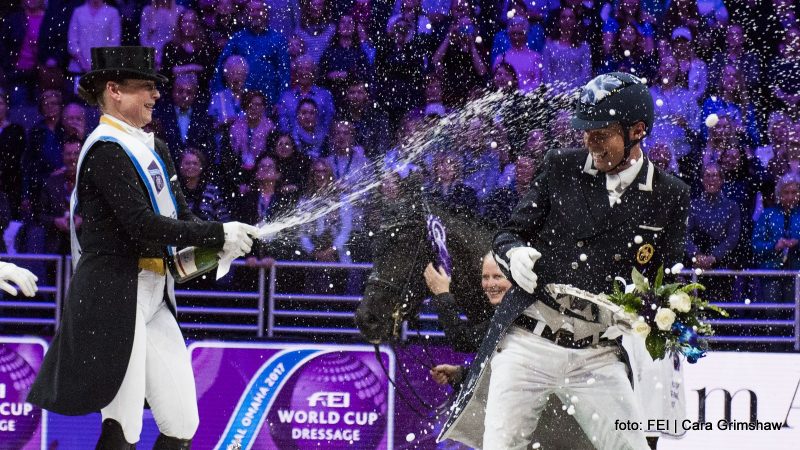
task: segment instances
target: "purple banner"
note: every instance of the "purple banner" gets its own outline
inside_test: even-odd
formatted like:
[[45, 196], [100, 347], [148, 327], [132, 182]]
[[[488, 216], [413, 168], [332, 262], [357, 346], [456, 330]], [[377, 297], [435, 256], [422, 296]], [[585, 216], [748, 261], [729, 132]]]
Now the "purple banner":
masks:
[[41, 365], [47, 345], [42, 339], [34, 338], [0, 337], [0, 449], [41, 450], [45, 449], [46, 417], [41, 409], [25, 401], [29, 390]]
[[[197, 387], [201, 426], [192, 442], [196, 447], [222, 450], [237, 449], [261, 449], [298, 450], [324, 447], [329, 449], [354, 448], [373, 450], [393, 449], [394, 392], [371, 346], [307, 345], [271, 343], [251, 344], [228, 342], [197, 342], [190, 346]], [[392, 352], [381, 350], [382, 364], [391, 375], [394, 371], [394, 358]]]
[[456, 352], [448, 347], [439, 345], [415, 345], [394, 348], [397, 364], [396, 377], [395, 450], [413, 449], [418, 450], [461, 450], [469, 448], [450, 441], [437, 444], [435, 440], [447, 415], [447, 411], [453, 398], [453, 389], [448, 385], [440, 386], [431, 379], [429, 372], [431, 367], [439, 364], [468, 365], [473, 355]]
[[[397, 391], [391, 388], [371, 346], [324, 345], [271, 342], [267, 343], [217, 342], [193, 342], [190, 347], [196, 380], [201, 421], [193, 447], [199, 450], [216, 449], [228, 430], [241, 438], [253, 436], [251, 449], [354, 448], [437, 450], [464, 449], [452, 442], [435, 443], [452, 390], [451, 386], [439, 386], [430, 378], [429, 369], [436, 364], [465, 364], [471, 357], [438, 345], [411, 345], [382, 351], [383, 364], [396, 379]], [[50, 450], [95, 448], [102, 420], [99, 414], [83, 416], [64, 416], [45, 412], [47, 424], [21, 448], [27, 450], [46, 448]], [[38, 370], [44, 352], [42, 340], [18, 340], [27, 344], [8, 348], [24, 358], [32, 368]], [[143, 429], [137, 448], [151, 448], [159, 432], [148, 408], [144, 412]], [[375, 403], [381, 404], [380, 395], [386, 395], [386, 415]], [[285, 437], [291, 444], [276, 444], [275, 434]], [[245, 394], [252, 394], [246, 408], [241, 408]], [[46, 431], [47, 444], [40, 447], [40, 435]], [[0, 450], [20, 448], [6, 447], [4, 438], [0, 443]], [[238, 405], [240, 414], [237, 421], [234, 414]], [[296, 358], [293, 370], [288, 366]]]

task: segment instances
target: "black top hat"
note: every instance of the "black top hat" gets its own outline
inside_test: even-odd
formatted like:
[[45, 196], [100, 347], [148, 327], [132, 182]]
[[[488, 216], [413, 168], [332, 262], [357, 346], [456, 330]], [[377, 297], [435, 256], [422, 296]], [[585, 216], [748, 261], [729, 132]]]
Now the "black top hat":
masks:
[[107, 80], [140, 79], [151, 80], [163, 83], [168, 82], [167, 78], [156, 71], [154, 65], [155, 61], [154, 48], [138, 46], [122, 46], [118, 47], [96, 47], [91, 49], [92, 69], [81, 77], [79, 83], [81, 88], [88, 92], [92, 92], [95, 80]]

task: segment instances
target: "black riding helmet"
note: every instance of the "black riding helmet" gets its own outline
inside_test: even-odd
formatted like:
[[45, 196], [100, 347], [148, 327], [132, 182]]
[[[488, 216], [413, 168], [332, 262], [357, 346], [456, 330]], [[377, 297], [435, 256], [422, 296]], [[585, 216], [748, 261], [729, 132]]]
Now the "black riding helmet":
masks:
[[604, 128], [617, 122], [622, 126], [625, 149], [624, 157], [617, 166], [628, 160], [631, 149], [642, 139], [631, 140], [628, 135], [629, 129], [638, 122], [645, 122], [645, 134], [649, 133], [652, 129], [654, 117], [654, 108], [653, 101], [648, 88], [644, 81], [630, 74], [619, 72], [614, 72], [597, 76], [582, 88], [571, 123], [575, 129], [586, 130]]

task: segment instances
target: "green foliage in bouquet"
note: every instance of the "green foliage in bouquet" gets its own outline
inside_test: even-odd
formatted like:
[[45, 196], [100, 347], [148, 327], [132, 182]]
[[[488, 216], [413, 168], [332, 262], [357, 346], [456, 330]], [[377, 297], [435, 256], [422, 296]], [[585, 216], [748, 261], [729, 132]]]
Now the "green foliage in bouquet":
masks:
[[622, 308], [632, 319], [632, 332], [645, 338], [646, 348], [653, 359], [663, 359], [668, 352], [681, 352], [691, 364], [704, 356], [708, 348], [707, 341], [703, 338], [713, 335], [714, 331], [706, 319], [711, 315], [728, 317], [728, 313], [723, 309], [713, 305], [697, 296], [697, 291], [704, 291], [705, 287], [699, 283], [677, 283], [664, 284], [664, 271], [663, 266], [658, 269], [655, 281], [652, 285], [636, 268], [632, 268], [633, 291], [625, 293], [625, 284], [615, 282], [612, 294], [608, 295], [608, 299]]

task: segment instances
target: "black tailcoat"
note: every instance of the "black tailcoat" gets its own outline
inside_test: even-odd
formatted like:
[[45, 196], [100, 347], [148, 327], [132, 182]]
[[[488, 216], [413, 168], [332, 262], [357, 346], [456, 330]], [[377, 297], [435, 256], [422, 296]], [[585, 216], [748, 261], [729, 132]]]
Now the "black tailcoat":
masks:
[[[97, 411], [109, 404], [118, 391], [128, 366], [134, 336], [137, 298], [138, 258], [143, 257], [165, 257], [166, 245], [222, 247], [224, 240], [223, 224], [216, 222], [203, 222], [193, 216], [186, 205], [168, 149], [162, 141], [156, 140], [156, 149], [165, 164], [178, 205], [178, 221], [155, 213], [143, 183], [129, 158], [117, 143], [97, 142], [89, 149], [80, 169], [78, 214], [84, 218], [79, 237], [82, 248], [82, 254], [69, 286], [59, 327], [28, 397], [29, 402], [59, 414], [80, 415]], [[167, 300], [174, 314], [174, 304]]]

